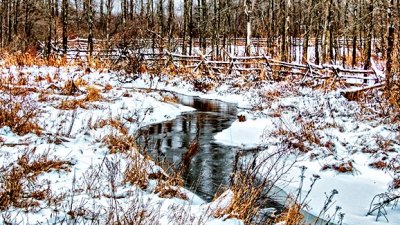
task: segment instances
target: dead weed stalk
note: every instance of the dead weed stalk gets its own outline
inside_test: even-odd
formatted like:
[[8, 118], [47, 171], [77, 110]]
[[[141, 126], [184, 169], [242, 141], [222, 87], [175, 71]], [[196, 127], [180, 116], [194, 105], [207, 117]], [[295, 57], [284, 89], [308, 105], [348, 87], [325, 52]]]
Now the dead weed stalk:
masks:
[[27, 93], [20, 93], [16, 95], [10, 86], [8, 90], [0, 96], [0, 127], [6, 126], [10, 127], [12, 131], [20, 135], [23, 135], [29, 133], [35, 133], [39, 135], [42, 129], [40, 127], [37, 122], [37, 118], [40, 113], [39, 108], [35, 101], [31, 99]]
[[0, 177], [0, 210], [6, 210], [11, 207], [22, 208], [38, 207], [40, 205], [39, 201], [49, 199], [49, 194], [50, 190], [46, 189], [39, 189], [33, 188], [33, 190], [29, 187], [35, 187], [35, 185], [29, 185], [35, 183], [36, 179], [39, 175], [53, 171], [69, 171], [71, 165], [71, 162], [55, 158], [51, 159], [47, 153], [35, 155], [35, 148], [33, 149], [29, 149], [18, 158], [15, 164], [8, 165], [9, 168], [4, 167], [0, 168], [0, 171], [3, 171]]

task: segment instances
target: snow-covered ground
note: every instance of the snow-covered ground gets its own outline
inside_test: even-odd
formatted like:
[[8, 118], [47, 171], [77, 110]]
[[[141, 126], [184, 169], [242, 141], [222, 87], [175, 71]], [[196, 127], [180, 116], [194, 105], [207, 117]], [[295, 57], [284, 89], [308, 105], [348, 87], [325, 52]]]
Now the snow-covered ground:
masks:
[[[241, 113], [248, 119], [244, 122], [235, 121], [230, 127], [215, 136], [216, 141], [228, 145], [250, 148], [260, 146], [265, 150], [260, 152], [259, 157], [284, 148], [290, 151], [302, 152], [292, 159], [297, 161], [294, 168], [285, 176], [285, 182], [279, 184], [287, 194], [296, 195], [299, 188], [302, 165], [306, 167], [302, 190], [302, 195], [306, 196], [315, 174], [319, 177], [307, 198], [307, 205], [306, 210], [315, 215], [321, 215], [327, 218], [336, 217], [330, 221], [338, 221], [339, 213], [344, 214], [343, 224], [353, 225], [358, 224], [372, 225], [383, 224], [400, 224], [400, 209], [395, 206], [396, 202], [389, 204], [385, 207], [388, 223], [383, 215], [377, 218], [377, 211], [367, 215], [371, 202], [375, 196], [382, 193], [399, 194], [398, 190], [392, 186], [399, 165], [399, 156], [400, 144], [398, 123], [392, 122], [386, 117], [381, 117], [382, 109], [375, 104], [351, 102], [346, 99], [340, 94], [340, 90], [329, 92], [297, 86], [285, 81], [277, 83], [261, 82], [255, 82], [247, 80], [228, 80], [207, 92], [199, 92], [188, 82], [179, 78], [165, 80], [157, 78], [152, 83], [152, 87], [207, 98], [237, 103], [242, 109]], [[329, 209], [324, 212], [324, 203], [333, 190], [339, 191], [334, 197]], [[137, 87], [150, 87], [147, 78], [141, 78], [130, 84]], [[385, 164], [384, 168], [375, 168], [374, 165]], [[247, 81], [252, 84], [246, 86]]]
[[[7, 68], [3, 66], [0, 71], [0, 77], [2, 84], [0, 97], [8, 104], [3, 107], [12, 107], [20, 100], [39, 112], [36, 122], [42, 129], [41, 134], [30, 133], [18, 136], [10, 127], [0, 127], [0, 190], [2, 201], [0, 205], [0, 224], [60, 224], [64, 223], [85, 224], [95, 221], [101, 224], [119, 223], [130, 224], [243, 224], [240, 220], [214, 218], [209, 206], [201, 199], [181, 186], [166, 175], [162, 168], [141, 153], [132, 140], [137, 129], [146, 125], [172, 119], [184, 112], [194, 109], [167, 101], [157, 92], [124, 88], [118, 80], [116, 73], [93, 71], [85, 71], [78, 67], [11, 67]], [[80, 90], [75, 95], [66, 95], [62, 94], [69, 79], [74, 80]], [[22, 189], [20, 194], [6, 194], [12, 189], [13, 181], [19, 181]], [[24, 90], [25, 94], [18, 96], [10, 97], [8, 87]], [[94, 100], [89, 98], [90, 88], [99, 90], [100, 98]], [[7, 195], [12, 196], [11, 203], [6, 203]], [[54, 166], [53, 161], [61, 162], [62, 166]], [[17, 180], [16, 171], [23, 174]], [[42, 193], [46, 197], [37, 197], [38, 193]], [[42, 167], [38, 170], [39, 163]]]
[[[70, 162], [68, 169], [47, 171], [28, 183], [26, 189], [51, 190], [51, 202], [37, 200], [39, 206], [22, 210], [14, 206], [1, 211], [0, 222], [10, 221], [21, 224], [60, 223], [67, 218], [80, 222], [98, 219], [102, 222], [120, 219], [134, 209], [143, 211], [146, 216], [143, 225], [156, 221], [162, 224], [241, 224], [241, 220], [213, 218], [212, 213], [215, 203], [207, 204], [184, 188], [171, 185], [175, 192], [183, 194], [186, 198], [162, 198], [157, 190], [161, 181], [157, 179], [150, 179], [144, 188], [139, 184], [126, 182], [126, 172], [137, 161], [146, 175], [164, 174], [163, 170], [135, 148], [110, 154], [111, 149], [106, 140], [108, 136], [125, 137], [145, 125], [171, 119], [186, 111], [194, 109], [166, 101], [160, 94], [146, 89], [166, 90], [188, 95], [237, 103], [246, 118], [244, 122], [235, 121], [231, 127], [216, 135], [215, 141], [228, 145], [246, 148], [261, 146], [260, 158], [274, 151], [285, 149], [294, 156], [287, 159], [297, 160], [296, 166], [285, 175], [285, 181], [278, 184], [284, 191], [295, 195], [299, 186], [302, 166], [307, 166], [301, 195], [306, 196], [313, 174], [320, 176], [309, 195], [307, 211], [319, 216], [327, 196], [334, 189], [338, 191], [333, 200], [334, 204], [323, 216], [332, 215], [337, 206], [341, 206], [340, 212], [345, 214], [343, 223], [353, 225], [400, 224], [400, 213], [397, 207], [386, 206], [388, 224], [382, 215], [376, 222], [376, 213], [366, 217], [371, 201], [375, 195], [386, 192], [397, 193], [396, 189], [390, 190], [399, 158], [400, 141], [398, 125], [377, 116], [380, 109], [349, 101], [336, 92], [328, 92], [297, 86], [285, 81], [278, 82], [256, 81], [244, 77], [227, 79], [219, 83], [201, 78], [213, 87], [208, 90], [199, 91], [192, 79], [183, 77], [138, 75], [128, 82], [120, 82], [120, 73], [107, 71], [84, 71], [77, 67], [56, 68], [52, 67], [14, 67], [8, 68], [2, 67], [0, 78], [6, 81], [11, 75], [18, 79], [25, 76], [28, 80], [22, 87], [35, 87], [38, 91], [29, 93], [29, 98], [41, 111], [37, 124], [43, 128], [42, 135], [30, 134], [19, 136], [6, 127], [0, 128], [0, 170], [4, 175], [11, 168], [21, 166], [17, 163], [30, 150], [36, 156], [44, 155]], [[72, 110], [60, 109], [63, 102], [86, 99], [84, 93], [73, 96], [61, 94], [63, 88], [71, 77], [83, 84], [79, 88], [85, 92], [90, 87], [100, 89], [101, 99], [94, 101], [84, 101], [83, 106]], [[370, 163], [384, 162], [388, 169], [371, 168]], [[120, 121], [126, 129], [117, 126], [111, 121]]]

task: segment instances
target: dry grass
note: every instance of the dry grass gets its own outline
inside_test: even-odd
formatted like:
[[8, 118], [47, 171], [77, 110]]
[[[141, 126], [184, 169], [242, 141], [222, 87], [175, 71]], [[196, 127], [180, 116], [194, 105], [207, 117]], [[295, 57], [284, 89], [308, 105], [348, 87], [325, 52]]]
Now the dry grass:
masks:
[[138, 69], [138, 72], [142, 74], [147, 72], [147, 70], [148, 70], [146, 65], [145, 64], [141, 64]]
[[93, 68], [99, 70], [107, 70], [113, 67], [113, 61], [110, 59], [102, 59], [98, 57], [93, 57], [89, 59], [88, 60], [87, 66], [90, 66], [88, 67]]
[[177, 198], [185, 200], [189, 200], [188, 196], [184, 193], [180, 191], [180, 187], [168, 185], [168, 183], [163, 182], [165, 181], [160, 181], [157, 186], [155, 192], [156, 193], [158, 193], [161, 198]]
[[[96, 122], [96, 123], [94, 126], [94, 128], [102, 128], [108, 125], [114, 128], [119, 131], [122, 135], [127, 135], [128, 133], [128, 129], [125, 125], [121, 120], [117, 119], [116, 119], [111, 118], [106, 120], [102, 119]], [[129, 144], [132, 140], [129, 139], [132, 137], [126, 137]], [[129, 123], [129, 120], [128, 121]]]
[[32, 50], [25, 53], [18, 52], [12, 54], [6, 53], [4, 59], [6, 67], [13, 66], [28, 66], [39, 65], [43, 65], [44, 61], [45, 60], [40, 59], [37, 57], [36, 56], [36, 52]]
[[46, 58], [38, 56], [35, 48], [31, 48], [24, 52], [13, 52], [15, 53], [4, 52], [2, 55], [5, 62], [5, 67], [16, 66], [50, 66], [55, 67], [74, 66], [78, 66], [82, 67], [87, 66], [100, 70], [106, 70], [112, 68], [112, 61], [108, 59], [101, 59], [94, 57], [90, 59], [86, 59], [76, 58], [73, 60], [68, 60], [66, 57], [53, 54]]
[[177, 99], [175, 96], [163, 96], [163, 100], [161, 101], [168, 103], [177, 103], [178, 100]]
[[352, 162], [350, 161], [346, 161], [348, 162], [344, 162], [332, 164], [327, 164], [322, 167], [322, 170], [332, 169], [340, 173], [353, 173], [354, 171], [354, 167]]
[[108, 134], [110, 135], [106, 135], [103, 139], [103, 142], [107, 145], [109, 150], [111, 154], [120, 153], [128, 153], [134, 150], [136, 146], [136, 144], [135, 140], [133, 136], [123, 135], [116, 135]]
[[184, 193], [180, 191], [180, 186], [181, 188], [184, 184], [184, 180], [180, 177], [179, 173], [174, 173], [167, 177], [164, 177], [164, 179], [159, 179], [156, 186], [155, 193], [158, 193], [160, 197], [165, 198], [177, 198], [185, 200], [188, 200], [188, 196]]
[[347, 100], [352, 101], [360, 101], [365, 98], [365, 94], [364, 91], [353, 91], [351, 92], [344, 92], [342, 93], [343, 97], [345, 97]]
[[263, 92], [261, 97], [267, 101], [274, 101], [280, 98], [281, 96], [282, 98], [282, 89], [281, 91], [278, 87], [277, 89], [268, 90]]
[[82, 78], [79, 78], [74, 81], [74, 82], [77, 87], [80, 87], [88, 85], [88, 81]]
[[[82, 99], [62, 100], [60, 104], [56, 107], [59, 109], [66, 110], [73, 110], [78, 108], [87, 109], [86, 102], [94, 101], [98, 101], [102, 99], [101, 95], [100, 94], [100, 90], [93, 87], [88, 87], [86, 97]], [[70, 80], [66, 82], [66, 83], [62, 89], [62, 94], [67, 95], [74, 95], [81, 91], [77, 87], [76, 81]]]
[[9, 126], [12, 130], [12, 131], [20, 135], [23, 135], [29, 133], [35, 133], [39, 135], [42, 129], [40, 127], [37, 122], [37, 118], [40, 113], [40, 111], [37, 105], [33, 100], [28, 97], [26, 92], [18, 93], [14, 92], [18, 90], [9, 90], [9, 93], [3, 93], [3, 96], [0, 97], [0, 127]]
[[228, 215], [228, 217], [238, 218], [243, 220], [245, 224], [251, 224], [259, 209], [258, 206], [257, 201], [263, 190], [254, 185], [255, 179], [242, 172], [238, 172], [235, 176], [235, 182], [229, 189], [233, 192], [233, 197], [227, 207], [218, 210], [214, 212], [214, 216], [218, 217], [222, 217]]
[[287, 209], [276, 218], [275, 223], [282, 223], [286, 225], [299, 225], [304, 224], [302, 221], [304, 217], [301, 213], [302, 206], [296, 203], [295, 204], [291, 204]]
[[387, 168], [388, 164], [386, 162], [382, 161], [378, 161], [376, 162], [370, 163], [369, 166], [377, 169], [383, 169]]
[[67, 95], [74, 95], [80, 91], [75, 83], [75, 80], [74, 82], [71, 78], [71, 80], [66, 81], [64, 86], [63, 86], [61, 90], [62, 92], [62, 94]]
[[49, 197], [49, 190], [45, 189], [39, 189], [34, 188], [33, 191], [31, 187], [35, 187], [34, 183], [39, 175], [53, 171], [69, 171], [69, 169], [72, 164], [68, 161], [56, 159], [49, 159], [47, 154], [38, 155], [34, 155], [35, 149], [27, 151], [19, 157], [15, 164], [11, 168], [7, 169], [4, 167], [0, 168], [0, 171], [3, 171], [0, 177], [0, 210], [5, 210], [11, 207], [22, 208], [34, 208], [40, 205], [38, 201], [50, 198]]
[[108, 83], [107, 83], [104, 88], [105, 91], [107, 92], [113, 89], [112, 85]]
[[60, 104], [56, 107], [59, 109], [64, 110], [73, 110], [78, 108], [87, 109], [87, 107], [84, 100], [80, 100], [75, 99], [71, 100], [62, 100]]
[[395, 177], [391, 183], [390, 186], [391, 189], [399, 189], [400, 187], [400, 177]]
[[47, 59], [45, 58], [39, 57], [37, 54], [36, 49], [32, 48], [31, 48], [24, 52], [4, 53], [3, 56], [5, 62], [5, 66], [7, 67], [14, 66], [52, 66], [57, 67], [66, 66], [68, 63], [65, 57], [61, 57], [54, 55], [50, 55]]
[[208, 79], [202, 79], [198, 80], [194, 80], [193, 83], [193, 87], [195, 91], [198, 91], [206, 93], [207, 92], [213, 89], [214, 89], [216, 83]]
[[86, 101], [98, 101], [102, 99], [101, 95], [100, 94], [100, 90], [94, 87], [91, 86], [87, 88], [87, 92]]
[[148, 175], [146, 169], [147, 165], [146, 161], [142, 159], [137, 156], [133, 156], [131, 160], [130, 161], [129, 165], [126, 169], [123, 175], [123, 182], [126, 183], [131, 183], [129, 184], [135, 185], [143, 189], [147, 188], [149, 181]]
[[299, 125], [300, 129], [296, 131], [292, 129], [287, 125], [281, 127], [271, 133], [272, 136], [281, 137], [288, 145], [289, 149], [297, 150], [301, 152], [306, 153], [312, 149], [306, 144], [313, 144], [318, 146], [322, 145], [319, 137], [315, 134], [316, 128], [316, 124], [312, 121], [301, 121]]
[[47, 102], [51, 100], [52, 99], [49, 95], [48, 93], [42, 92], [40, 94], [39, 92], [38, 98], [38, 102]]

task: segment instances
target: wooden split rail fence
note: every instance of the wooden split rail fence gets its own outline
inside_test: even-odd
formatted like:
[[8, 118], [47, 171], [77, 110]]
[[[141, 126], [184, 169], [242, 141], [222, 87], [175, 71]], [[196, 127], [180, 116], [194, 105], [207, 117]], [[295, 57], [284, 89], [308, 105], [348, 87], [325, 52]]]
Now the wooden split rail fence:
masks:
[[[223, 79], [239, 75], [254, 75], [261, 76], [265, 79], [269, 79], [273, 80], [291, 77], [297, 77], [299, 81], [305, 82], [310, 81], [320, 83], [329, 81], [330, 83], [341, 82], [348, 87], [352, 87], [357, 86], [359, 90], [381, 87], [384, 85], [384, 77], [381, 72], [375, 67], [370, 70], [349, 69], [334, 65], [318, 65], [308, 62], [305, 64], [279, 61], [265, 55], [241, 56], [234, 56], [222, 48], [220, 50], [224, 55], [222, 60], [217, 60], [212, 57], [212, 51], [204, 55], [199, 49], [197, 55], [185, 55], [176, 53], [172, 53], [166, 50], [161, 53], [156, 52], [150, 49], [133, 50], [128, 47], [115, 48], [111, 50], [105, 50], [106, 43], [101, 40], [96, 40], [93, 56], [99, 58], [106, 58], [111, 59], [116, 63], [123, 61], [130, 61], [135, 60], [139, 65], [144, 65], [149, 69], [153, 68], [158, 69], [169, 67], [174, 67], [178, 71], [182, 69], [192, 73], [202, 73], [211, 77], [219, 78]], [[86, 39], [75, 39], [68, 42], [69, 49], [67, 52], [67, 58], [71, 59], [78, 58], [83, 59], [88, 55]], [[64, 54], [61, 49], [55, 43], [52, 47], [53, 53], [60, 55]]]
[[172, 65], [177, 69], [182, 68], [189, 69], [192, 73], [196, 73], [200, 69], [205, 73], [213, 77], [230, 77], [230, 75], [249, 75], [247, 74], [259, 75], [263, 74], [268, 79], [277, 79], [290, 76], [300, 77], [300, 81], [313, 80], [317, 81], [330, 80], [330, 82], [340, 81], [347, 86], [372, 87], [378, 87], [383, 86], [384, 78], [381, 71], [375, 68], [370, 70], [348, 69], [341, 66], [333, 65], [317, 65], [310, 62], [306, 64], [294, 63], [285, 62], [273, 59], [265, 55], [247, 56], [227, 56], [228, 60], [213, 60], [210, 54], [186, 55], [171, 53], [167, 51], [163, 53], [139, 53], [136, 57], [147, 66], [153, 66], [156, 64], [164, 66]]

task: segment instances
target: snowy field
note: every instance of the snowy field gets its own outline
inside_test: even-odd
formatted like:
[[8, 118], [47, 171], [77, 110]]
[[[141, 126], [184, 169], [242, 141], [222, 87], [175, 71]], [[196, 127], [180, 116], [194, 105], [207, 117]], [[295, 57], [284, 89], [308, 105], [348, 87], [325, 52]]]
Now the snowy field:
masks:
[[[242, 224], [238, 219], [215, 219], [208, 204], [192, 193], [188, 191], [167, 175], [163, 170], [147, 157], [142, 155], [131, 140], [138, 128], [150, 124], [172, 119], [182, 113], [194, 109], [165, 101], [159, 93], [122, 87], [116, 78], [116, 74], [107, 72], [85, 72], [77, 67], [60, 68], [48, 67], [3, 67], [1, 71], [2, 87], [1, 98], [6, 101], [12, 98], [7, 92], [12, 82], [12, 89], [31, 90], [25, 94], [14, 98], [24, 98], [23, 104], [28, 104], [36, 110], [40, 111], [36, 122], [42, 129], [39, 135], [31, 133], [18, 135], [8, 127], [0, 127], [0, 170], [2, 174], [0, 189], [2, 198], [0, 224], [7, 224], [86, 224], [94, 222], [101, 224], [119, 223], [130, 224]], [[75, 95], [66, 95], [62, 93], [70, 78], [79, 80], [78, 91]], [[6, 197], [11, 184], [22, 189], [21, 193], [13, 195], [6, 205]], [[89, 89], [99, 90], [99, 98], [90, 101]], [[12, 182], [18, 172], [25, 173], [18, 182]], [[34, 166], [44, 162], [45, 166], [39, 170]], [[53, 162], [59, 162], [61, 166], [53, 166]]]
[[[258, 156], [268, 155], [282, 148], [294, 151], [292, 159], [297, 161], [295, 165], [285, 177], [284, 181], [279, 185], [287, 194], [295, 194], [299, 188], [301, 172], [301, 167], [306, 166], [302, 188], [302, 195], [306, 196], [315, 174], [319, 177], [307, 198], [307, 206], [306, 210], [315, 215], [321, 215], [336, 222], [339, 220], [339, 213], [344, 215], [343, 224], [400, 224], [400, 209], [395, 206], [396, 202], [385, 207], [387, 215], [381, 215], [377, 220], [377, 211], [367, 216], [369, 208], [374, 196], [382, 193], [399, 194], [396, 171], [399, 164], [399, 157], [398, 153], [400, 149], [399, 125], [379, 116], [382, 110], [372, 104], [352, 102], [347, 100], [340, 94], [340, 90], [329, 92], [307, 88], [299, 88], [289, 82], [270, 83], [266, 82], [255, 82], [248, 87], [244, 85], [237, 89], [238, 83], [246, 84], [247, 80], [228, 80], [207, 93], [193, 91], [193, 86], [177, 78], [167, 82], [162, 80], [152, 82], [153, 87], [189, 95], [197, 95], [203, 98], [216, 99], [236, 103], [243, 109], [241, 113], [248, 119], [244, 122], [235, 121], [231, 127], [216, 135], [215, 141], [227, 145], [241, 147], [245, 149], [260, 146], [264, 149]], [[324, 203], [333, 190], [337, 191], [329, 208], [322, 214]], [[145, 84], [146, 79], [139, 79], [131, 85], [138, 87], [151, 87]]]
[[[4, 176], [1, 181], [0, 194], [9, 188], [5, 185], [16, 172], [26, 171], [37, 161], [62, 160], [62, 166], [48, 168], [26, 176], [22, 176], [20, 199], [7, 205], [0, 203], [1, 214], [0, 223], [25, 224], [50, 224], [73, 223], [82, 224], [98, 220], [101, 224], [132, 221], [139, 224], [243, 224], [240, 220], [214, 217], [214, 210], [228, 204], [231, 196], [227, 193], [224, 199], [208, 204], [181, 186], [130, 142], [122, 147], [118, 143], [127, 141], [142, 126], [172, 119], [184, 112], [193, 109], [169, 101], [155, 91], [144, 89], [156, 89], [236, 103], [247, 121], [233, 123], [231, 127], [216, 135], [214, 141], [228, 145], [249, 148], [260, 147], [259, 158], [278, 150], [285, 150], [295, 165], [277, 185], [290, 195], [295, 195], [300, 185], [301, 167], [306, 166], [301, 195], [306, 196], [313, 177], [319, 177], [307, 198], [307, 211], [325, 218], [336, 217], [331, 221], [337, 221], [340, 213], [344, 213], [343, 224], [356, 225], [400, 224], [400, 209], [392, 205], [386, 207], [388, 223], [383, 215], [377, 219], [377, 212], [367, 216], [370, 204], [375, 195], [386, 192], [397, 194], [398, 177], [395, 172], [400, 166], [398, 151], [400, 147], [399, 126], [386, 118], [379, 117], [381, 110], [370, 104], [347, 101], [338, 91], [329, 91], [299, 87], [287, 81], [274, 82], [264, 81], [253, 81], [243, 77], [213, 83], [213, 88], [207, 91], [198, 91], [190, 78], [169, 76], [155, 77], [144, 74], [127, 83], [121, 83], [118, 78], [119, 73], [110, 71], [85, 71], [77, 67], [14, 67], [6, 68], [3, 64], [0, 77], [4, 84], [0, 96], [6, 102], [18, 101], [9, 96], [7, 87], [30, 90], [24, 97], [30, 106], [40, 111], [36, 122], [42, 129], [40, 135], [31, 133], [19, 135], [7, 127], [0, 128], [0, 171]], [[72, 96], [64, 93], [70, 79], [79, 81], [78, 90]], [[338, 192], [332, 200], [332, 206], [321, 214], [326, 198], [334, 189]], [[92, 99], [88, 96], [92, 89], [98, 90], [100, 96]], [[41, 198], [33, 194], [39, 193], [45, 197]], [[124, 140], [115, 142], [119, 138]]]

